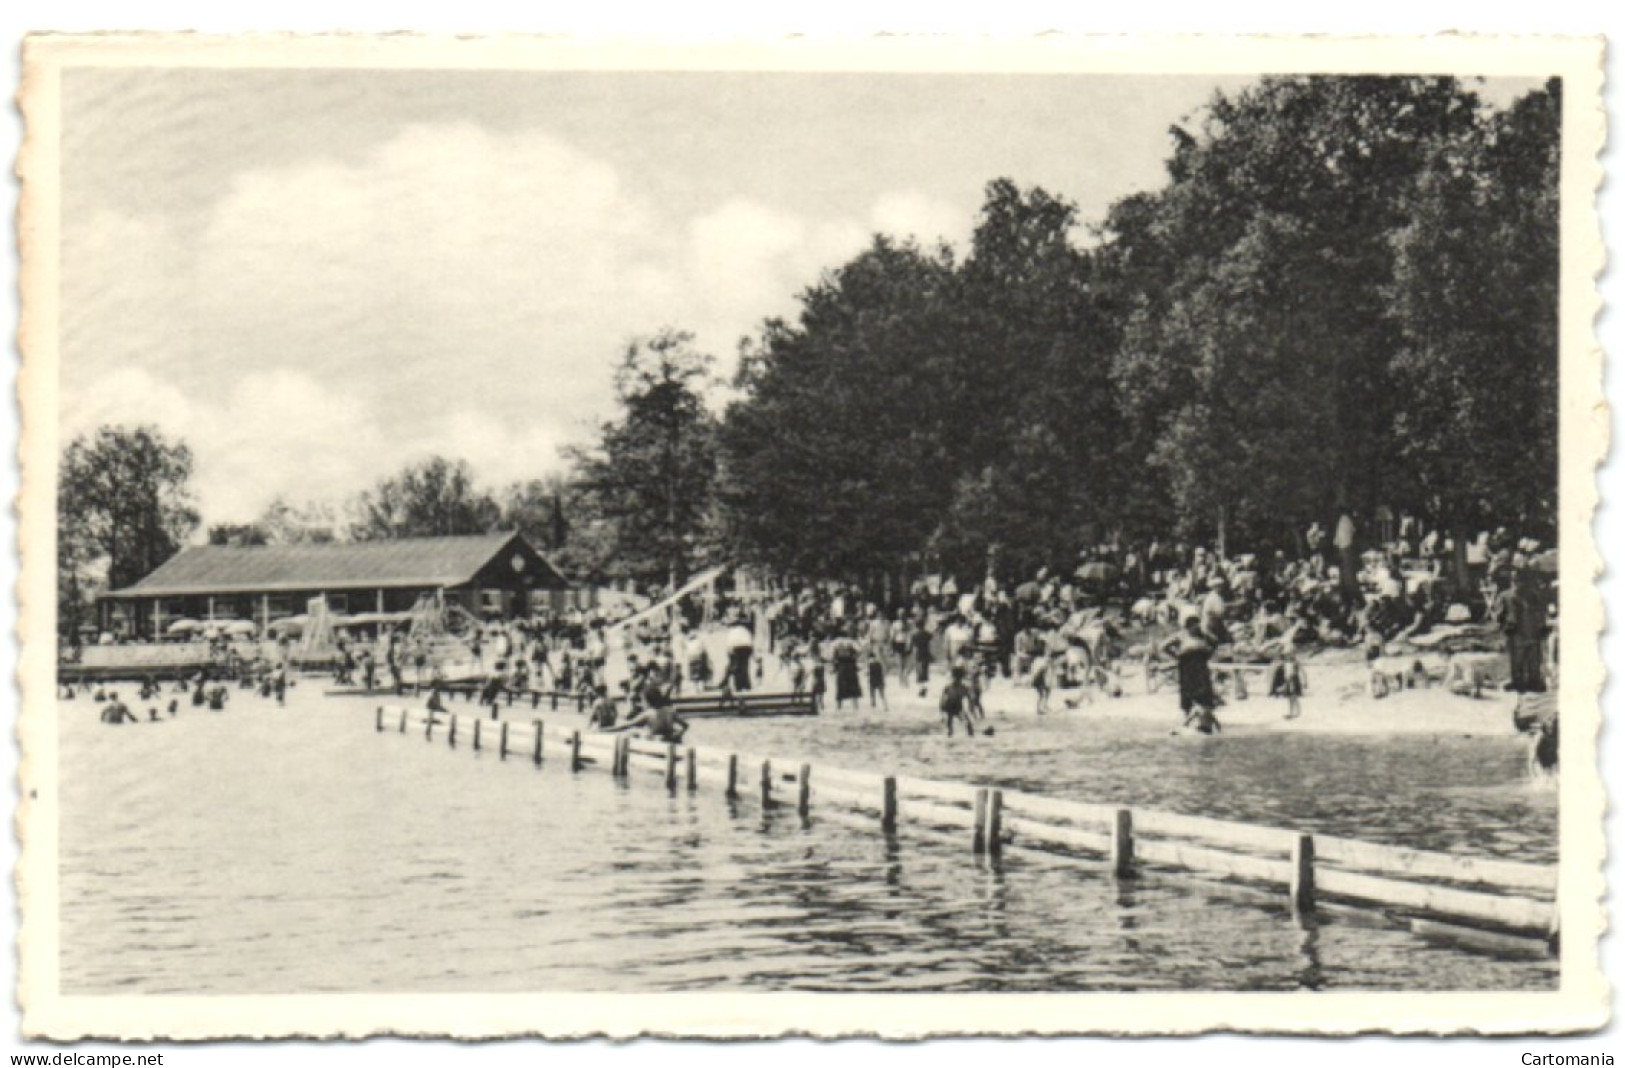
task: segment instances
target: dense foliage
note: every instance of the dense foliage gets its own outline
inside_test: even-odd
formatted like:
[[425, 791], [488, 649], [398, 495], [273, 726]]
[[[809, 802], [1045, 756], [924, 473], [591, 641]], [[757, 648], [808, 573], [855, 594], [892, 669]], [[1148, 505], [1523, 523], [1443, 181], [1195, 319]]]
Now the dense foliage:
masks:
[[186, 444], [167, 440], [156, 428], [144, 426], [131, 428], [104, 426], [91, 435], [76, 437], [64, 450], [58, 471], [58, 522], [57, 575], [59, 628], [71, 637], [87, 622], [94, 596], [102, 590], [133, 584], [175, 553], [200, 522], [188, 489], [194, 459]]
[[[801, 573], [879, 580], [922, 569], [1033, 568], [1112, 536], [1197, 538], [1223, 548], [1291, 546], [1310, 522], [1407, 510], [1457, 534], [1504, 523], [1549, 536], [1556, 517], [1560, 83], [1555, 80], [1496, 111], [1451, 77], [1270, 77], [1237, 94], [1217, 94], [1191, 128], [1174, 127], [1165, 185], [1122, 198], [1092, 227], [1057, 193], [993, 180], [964, 255], [884, 234], [809, 285], [793, 320], [771, 319], [744, 342], [726, 410], [712, 411], [712, 360], [673, 328], [629, 343], [615, 372], [617, 412], [588, 447], [568, 450], [569, 474], [484, 491], [464, 462], [435, 456], [384, 480], [351, 504], [353, 539], [521, 529], [580, 579], [675, 582], [710, 559], [744, 560]], [[70, 446], [62, 483], [64, 604], [90, 557], [110, 557], [114, 585], [137, 578], [174, 548], [196, 522], [182, 493], [191, 456], [147, 431]], [[330, 507], [276, 502], [256, 525], [212, 529], [211, 540], [238, 544], [331, 539], [339, 529]]]
[[842, 572], [903, 566], [922, 549], [962, 568], [988, 552], [1018, 564], [1048, 561], [1105, 536], [1179, 533], [1218, 542], [1288, 545], [1310, 521], [1403, 508], [1455, 529], [1486, 520], [1544, 525], [1555, 519], [1558, 82], [1494, 112], [1452, 78], [1306, 77], [1266, 79], [1249, 91], [1215, 97], [1195, 130], [1175, 128], [1166, 186], [1118, 201], [1086, 249], [1077, 243], [1075, 209], [1049, 192], [993, 181], [965, 261], [885, 238], [804, 293], [799, 321], [766, 323], [741, 373], [742, 398], [729, 409], [721, 432], [724, 500], [741, 550], [772, 566]]

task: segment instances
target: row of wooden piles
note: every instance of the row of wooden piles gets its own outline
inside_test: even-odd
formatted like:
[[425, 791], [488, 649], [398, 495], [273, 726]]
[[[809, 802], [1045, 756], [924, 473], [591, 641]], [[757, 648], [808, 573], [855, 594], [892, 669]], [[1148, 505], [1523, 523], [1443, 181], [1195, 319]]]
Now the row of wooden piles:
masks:
[[805, 820], [816, 815], [892, 836], [905, 832], [963, 841], [974, 854], [997, 857], [1007, 850], [1039, 851], [1103, 865], [1112, 876], [1123, 879], [1149, 870], [1182, 872], [1224, 881], [1268, 887], [1280, 893], [1293, 915], [1302, 917], [1338, 903], [1379, 909], [1423, 934], [1452, 936], [1498, 949], [1555, 951], [1557, 943], [1556, 866], [1448, 854], [1151, 809], [1057, 800], [1022, 791], [855, 771], [799, 760], [656, 743], [621, 734], [550, 729], [542, 719], [486, 721], [480, 716], [378, 707], [377, 731], [422, 732], [425, 739], [531, 761], [538, 768], [555, 759], [573, 772], [602, 768], [618, 779], [659, 775], [668, 792], [713, 790], [724, 798], [758, 803], [763, 809], [792, 809]]

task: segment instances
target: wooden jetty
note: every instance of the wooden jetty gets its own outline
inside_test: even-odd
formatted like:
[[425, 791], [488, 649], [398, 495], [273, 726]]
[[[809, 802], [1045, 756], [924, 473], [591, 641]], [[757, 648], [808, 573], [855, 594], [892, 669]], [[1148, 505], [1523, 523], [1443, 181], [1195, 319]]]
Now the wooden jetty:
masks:
[[500, 760], [526, 760], [541, 768], [555, 763], [574, 772], [598, 767], [623, 780], [642, 774], [660, 777], [669, 792], [713, 790], [721, 797], [751, 801], [766, 809], [793, 809], [803, 820], [817, 814], [889, 835], [907, 834], [960, 840], [972, 854], [996, 859], [1007, 850], [1032, 851], [1097, 865], [1119, 879], [1154, 872], [1177, 872], [1234, 884], [1267, 887], [1298, 918], [1322, 908], [1373, 910], [1425, 936], [1445, 936], [1498, 948], [1555, 953], [1558, 945], [1557, 873], [1555, 865], [1466, 857], [1159, 810], [1058, 800], [1020, 791], [848, 770], [797, 760], [635, 739], [628, 735], [550, 726], [541, 719], [486, 721], [482, 716], [378, 706], [374, 729], [497, 752]]
[[[721, 691], [708, 692], [672, 697], [672, 706], [684, 719], [813, 716], [818, 714], [810, 695], [785, 692], [759, 692], [729, 693]], [[501, 693], [501, 706], [510, 708], [528, 703], [530, 709], [537, 710], [545, 704], [550, 712], [563, 707], [584, 714], [590, 705], [589, 697], [581, 692], [534, 688], [517, 689], [506, 688]], [[395, 694], [393, 687], [378, 686], [370, 690], [358, 687], [325, 691], [332, 696], [416, 696], [433, 688], [430, 684], [405, 683], [403, 694]], [[448, 699], [458, 696], [471, 703], [483, 689], [483, 681], [460, 680], [455, 682], [442, 682], [437, 686]], [[611, 697], [623, 714], [629, 702], [623, 697]]]

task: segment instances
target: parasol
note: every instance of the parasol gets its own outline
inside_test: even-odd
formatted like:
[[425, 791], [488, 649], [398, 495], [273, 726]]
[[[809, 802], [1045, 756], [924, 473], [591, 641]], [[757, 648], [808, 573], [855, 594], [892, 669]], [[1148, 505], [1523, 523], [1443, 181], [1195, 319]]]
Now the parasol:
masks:
[[1112, 564], [1100, 561], [1095, 561], [1081, 565], [1075, 572], [1076, 577], [1082, 581], [1097, 582], [1108, 582], [1116, 579], [1120, 573], [1118, 568]]
[[202, 629], [203, 625], [195, 619], [183, 618], [175, 621], [166, 628], [166, 633], [171, 634], [187, 633]]

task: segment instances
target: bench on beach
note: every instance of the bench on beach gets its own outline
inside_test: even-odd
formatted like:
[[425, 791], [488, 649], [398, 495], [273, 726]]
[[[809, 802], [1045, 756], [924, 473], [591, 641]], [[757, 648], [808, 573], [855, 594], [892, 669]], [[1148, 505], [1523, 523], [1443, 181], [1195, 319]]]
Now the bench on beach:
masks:
[[149, 678], [159, 682], [172, 682], [201, 673], [211, 678], [224, 674], [224, 666], [216, 663], [191, 663], [179, 664], [117, 665], [87, 665], [59, 664], [57, 670], [58, 684], [65, 686], [81, 686], [94, 683], [129, 682], [141, 682]]
[[805, 694], [760, 692], [732, 693], [724, 691], [713, 691], [707, 693], [674, 697], [671, 703], [677, 714], [685, 718], [808, 716], [816, 715], [817, 711], [810, 696]]

